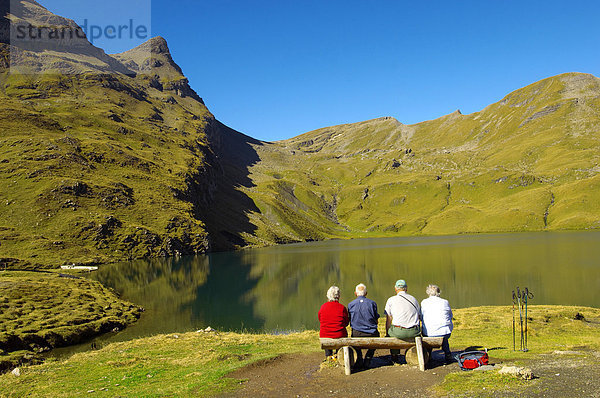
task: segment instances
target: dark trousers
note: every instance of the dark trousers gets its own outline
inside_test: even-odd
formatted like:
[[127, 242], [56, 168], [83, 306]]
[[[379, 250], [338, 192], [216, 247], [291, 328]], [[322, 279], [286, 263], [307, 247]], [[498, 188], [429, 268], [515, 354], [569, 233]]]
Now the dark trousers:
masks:
[[[351, 337], [380, 337], [380, 335], [379, 331], [375, 331], [374, 333], [367, 333], [352, 329]], [[371, 359], [374, 355], [375, 349], [368, 349], [365, 358]], [[356, 348], [354, 348], [357, 354], [357, 361], [362, 360], [362, 350], [359, 348], [354, 347]]]
[[446, 334], [448, 335], [438, 336], [434, 336], [437, 337], [443, 337], [443, 339], [441, 347], [443, 352], [444, 352], [445, 360], [447, 361], [452, 359], [452, 354], [449, 345], [449, 339], [451, 335], [452, 334]]
[[452, 357], [449, 345], [449, 339], [451, 335], [449, 334], [443, 336], [443, 340], [442, 345], [441, 347], [444, 352], [445, 356], [445, 359], [448, 360], [452, 358]]

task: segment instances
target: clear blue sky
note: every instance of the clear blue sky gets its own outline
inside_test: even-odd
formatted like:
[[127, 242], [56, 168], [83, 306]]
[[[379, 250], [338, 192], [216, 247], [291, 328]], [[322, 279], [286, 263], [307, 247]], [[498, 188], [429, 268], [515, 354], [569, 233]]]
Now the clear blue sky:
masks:
[[[572, 71], [600, 74], [600, 2], [592, 1], [380, 1], [315, 1], [273, 0], [269, 1], [199, 0], [152, 0], [152, 34], [166, 37], [175, 60], [181, 67], [195, 89], [218, 119], [233, 128], [259, 139], [272, 140], [288, 138], [316, 128], [391, 115], [405, 124], [436, 118], [459, 109], [465, 114], [477, 111], [498, 100], [511, 91], [546, 77]], [[78, 14], [71, 0], [39, 0], [53, 10], [52, 3], [72, 3], [61, 14]]]

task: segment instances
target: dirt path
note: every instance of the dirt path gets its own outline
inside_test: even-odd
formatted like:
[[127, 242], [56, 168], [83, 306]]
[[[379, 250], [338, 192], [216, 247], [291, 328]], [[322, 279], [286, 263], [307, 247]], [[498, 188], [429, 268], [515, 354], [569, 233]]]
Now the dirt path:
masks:
[[457, 369], [455, 364], [446, 366], [438, 361], [433, 369], [423, 372], [406, 364], [392, 366], [389, 354], [385, 356], [385, 350], [377, 352], [370, 369], [357, 372], [347, 377], [341, 367], [329, 367], [319, 370], [324, 357], [322, 352], [306, 354], [285, 355], [269, 360], [257, 363], [232, 373], [229, 377], [244, 380], [242, 389], [223, 396], [228, 397], [265, 396], [292, 397], [320, 397], [324, 396], [367, 397], [373, 396], [386, 397], [430, 397], [431, 393], [427, 392], [428, 387], [442, 382], [446, 374]]
[[[392, 366], [389, 355], [383, 350], [379, 350], [373, 362], [371, 369], [360, 371], [346, 377], [341, 367], [325, 367], [320, 371], [323, 353], [284, 355], [268, 360], [256, 363], [233, 373], [228, 377], [243, 380], [240, 390], [223, 395], [223, 397], [242, 397], [255, 396], [278, 397], [321, 397], [326, 396], [361, 397], [428, 397], [437, 396], [428, 388], [442, 382], [448, 373], [459, 371], [457, 364], [442, 365], [440, 353], [434, 353], [433, 367], [424, 372], [405, 364]], [[575, 396], [600, 398], [600, 353], [583, 349], [582, 351], [540, 355], [529, 364], [537, 378], [519, 392], [519, 397], [561, 397]], [[493, 393], [493, 397], [511, 397], [515, 395], [515, 391], [506, 393], [500, 392]], [[500, 367], [499, 361], [493, 361]]]

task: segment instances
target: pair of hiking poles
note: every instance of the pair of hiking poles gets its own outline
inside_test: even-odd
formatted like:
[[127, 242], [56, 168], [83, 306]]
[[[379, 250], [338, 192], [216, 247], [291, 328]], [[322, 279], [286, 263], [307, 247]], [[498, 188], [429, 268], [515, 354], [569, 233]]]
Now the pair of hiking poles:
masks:
[[528, 301], [534, 297], [527, 287], [522, 292], [517, 286], [516, 291], [512, 290], [512, 298], [513, 306], [512, 310], [513, 320], [513, 350], [516, 351], [516, 330], [515, 307], [517, 305], [519, 312], [520, 338], [520, 351], [526, 352], [528, 351], [527, 342], [527, 326], [528, 316], [527, 312]]

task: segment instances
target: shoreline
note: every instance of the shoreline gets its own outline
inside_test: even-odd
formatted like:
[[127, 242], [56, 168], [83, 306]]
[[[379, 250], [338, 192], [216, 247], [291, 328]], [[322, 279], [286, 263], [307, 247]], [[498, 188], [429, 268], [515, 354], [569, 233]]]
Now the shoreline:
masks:
[[[66, 360], [72, 355], [90, 352], [111, 345], [144, 340], [158, 336], [164, 336], [184, 334], [213, 333], [213, 332], [246, 336], [290, 337], [307, 333], [318, 335], [318, 329], [288, 330], [284, 332], [278, 331], [218, 330], [211, 328], [208, 332], [203, 329], [165, 333], [154, 335], [129, 338], [124, 340], [110, 341], [97, 347], [95, 345], [81, 351], [69, 352], [55, 356], [51, 354], [56, 349], [67, 349], [89, 344], [97, 338], [100, 338], [110, 332], [118, 332], [133, 324], [142, 316], [143, 308], [129, 304], [134, 310], [120, 321], [115, 319], [97, 324], [95, 330], [85, 329], [78, 335], [69, 335], [70, 340], [60, 340], [56, 346], [56, 341], [46, 341], [46, 347], [43, 339], [33, 334], [19, 341], [13, 339], [12, 343], [25, 347], [31, 343], [31, 350], [9, 350], [7, 342], [0, 341], [0, 374], [15, 368], [14, 364], [22, 364], [27, 363], [34, 364], [41, 363], [50, 358], [54, 360]], [[598, 313], [598, 325], [600, 325], [600, 307], [578, 306], [574, 305], [570, 306], [537, 304], [529, 306], [530, 312], [539, 309], [561, 309], [561, 308], [587, 310]], [[503, 309], [510, 310], [510, 305], [484, 305], [461, 308], [453, 308], [454, 312], [471, 314], [486, 310], [494, 310]], [[381, 317], [379, 321], [381, 333], [385, 334], [385, 318]], [[574, 320], [579, 320], [579, 310], [575, 314]], [[454, 317], [455, 325], [461, 324]], [[347, 326], [348, 336], [352, 330]], [[39, 331], [39, 335], [45, 335], [44, 331]], [[12, 334], [8, 331], [7, 335], [11, 338]], [[17, 351], [18, 355], [11, 357]], [[583, 320], [587, 322], [585, 316]]]
[[[110, 344], [100, 349], [78, 354], [65, 359], [21, 368], [19, 377], [10, 374], [0, 375], [0, 382], [18, 396], [25, 392], [44, 396], [79, 395], [93, 390], [105, 396], [125, 395], [164, 396], [200, 396], [224, 394], [244, 394], [244, 383], [230, 374], [239, 369], [266, 365], [266, 373], [275, 362], [265, 360], [283, 355], [291, 356], [293, 362], [304, 359], [301, 355], [314, 352], [305, 364], [311, 369], [311, 378], [338, 377], [338, 382], [361, 383], [371, 370], [344, 378], [342, 368], [318, 370], [322, 358], [317, 331], [308, 331], [281, 336], [214, 331], [204, 332], [172, 333]], [[530, 335], [528, 352], [512, 351], [510, 306], [473, 307], [455, 312], [455, 328], [449, 343], [453, 351], [474, 346], [488, 347], [492, 362], [498, 364], [535, 364], [539, 362], [560, 367], [568, 367], [574, 357], [585, 366], [591, 358], [600, 357], [600, 308], [574, 306], [551, 306], [538, 305], [530, 307]], [[510, 390], [516, 388], [537, 389], [565, 379], [550, 378], [540, 370], [543, 377], [527, 382], [501, 377], [495, 372], [462, 372], [455, 366], [449, 374], [439, 379], [435, 386], [436, 395], [454, 395], [457, 391], [474, 396], [485, 386], [489, 392]], [[419, 372], [403, 365], [399, 368], [383, 364], [373, 371], [378, 375], [403, 373], [407, 377], [417, 377]], [[557, 358], [547, 357], [558, 351], [567, 363], [557, 362]], [[295, 382], [296, 378], [280, 380], [285, 385]], [[376, 357], [389, 355], [384, 350], [376, 352]], [[99, 377], [89, 377], [90, 373]]]
[[[52, 270], [60, 270], [62, 266], [71, 265], [78, 267], [90, 267], [134, 261], [143, 260], [162, 259], [160, 258], [168, 259], [209, 255], [217, 253], [238, 252], [242, 251], [283, 246], [296, 245], [327, 242], [332, 241], [351, 241], [367, 239], [421, 238], [452, 237], [525, 234], [558, 233], [596, 232], [600, 231], [600, 225], [596, 228], [573, 228], [505, 231], [500, 230], [480, 231], [468, 231], [451, 234], [395, 234], [358, 232], [354, 235], [342, 236], [333, 236], [320, 239], [300, 240], [281, 243], [271, 242], [266, 242], [263, 244], [249, 244], [231, 249], [219, 250], [210, 250], [200, 253], [175, 256], [147, 256], [132, 258], [127, 257], [108, 259], [102, 261], [91, 259], [88, 261], [78, 261], [74, 262], [70, 260], [66, 261], [59, 265], [55, 263], [42, 263], [30, 262], [34, 259], [25, 259], [10, 257], [0, 257], [0, 271], [9, 270], [35, 271]], [[15, 264], [24, 268], [15, 268]]]

